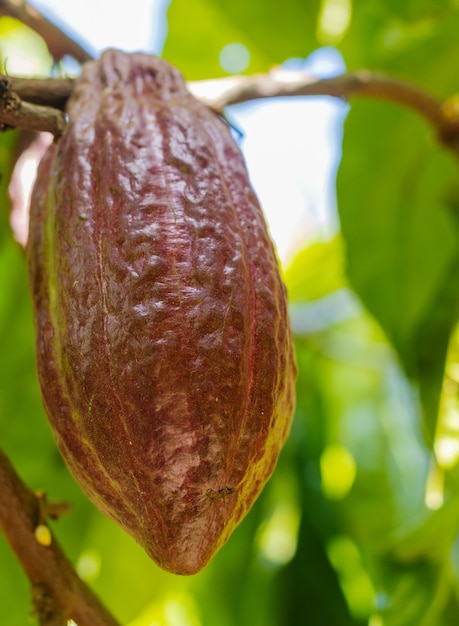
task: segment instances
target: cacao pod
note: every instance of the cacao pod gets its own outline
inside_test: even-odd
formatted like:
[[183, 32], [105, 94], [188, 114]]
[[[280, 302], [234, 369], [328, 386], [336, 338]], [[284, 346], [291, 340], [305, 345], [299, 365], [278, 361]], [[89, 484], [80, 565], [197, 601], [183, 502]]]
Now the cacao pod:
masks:
[[225, 123], [188, 93], [180, 72], [158, 57], [107, 50], [98, 61], [86, 63], [68, 102], [68, 124], [62, 137], [50, 147], [40, 166], [32, 198], [28, 250], [30, 279], [35, 318], [38, 372], [44, 404], [58, 445], [74, 477], [94, 504], [135, 538], [164, 570], [187, 575], [199, 571], [224, 543], [256, 499], [273, 470], [291, 424], [296, 373], [285, 291], [260, 207], [250, 184], [243, 159]]

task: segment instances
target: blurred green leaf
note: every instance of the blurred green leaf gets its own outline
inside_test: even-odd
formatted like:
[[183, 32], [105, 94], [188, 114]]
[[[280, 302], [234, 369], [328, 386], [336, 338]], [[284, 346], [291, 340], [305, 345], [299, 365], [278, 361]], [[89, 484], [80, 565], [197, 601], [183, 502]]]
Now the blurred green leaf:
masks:
[[44, 41], [39, 35], [16, 19], [10, 17], [0, 16], [0, 66], [3, 73], [14, 75], [47, 75], [51, 69], [52, 63], [52, 59]]
[[396, 348], [408, 373], [418, 381], [425, 402], [429, 438], [433, 437], [438, 407], [438, 400], [448, 339], [458, 311], [458, 301], [453, 279], [458, 267], [459, 255], [459, 239], [451, 211], [449, 197], [457, 185], [457, 165], [451, 156], [433, 142], [423, 124], [410, 113], [382, 103], [354, 103], [347, 121], [342, 160], [338, 176], [339, 209], [343, 233], [347, 247], [348, 271], [352, 283], [368, 308], [379, 321]]
[[339, 47], [350, 69], [365, 67], [395, 72], [411, 80], [422, 82], [426, 88], [432, 90], [454, 88], [456, 80], [450, 69], [458, 62], [459, 46], [456, 35], [459, 16], [459, 8], [454, 0], [411, 0], [407, 2], [371, 0], [354, 2], [350, 27]]
[[347, 286], [347, 278], [345, 274], [343, 242], [341, 236], [337, 235], [328, 241], [311, 242], [294, 256], [284, 273], [284, 279], [288, 288], [289, 298], [291, 302], [315, 300], [339, 290]]
[[183, 71], [189, 80], [215, 77], [224, 74], [219, 62], [219, 57], [224, 46], [234, 43], [241, 43], [246, 47], [250, 55], [249, 73], [264, 71], [290, 57], [305, 57], [318, 45], [315, 34], [320, 1], [287, 0], [280, 4], [274, 0], [252, 0], [248, 2], [241, 0], [232, 1], [198, 0], [192, 3], [182, 0], [173, 0], [168, 11], [168, 19], [169, 31], [164, 50], [164, 56]]

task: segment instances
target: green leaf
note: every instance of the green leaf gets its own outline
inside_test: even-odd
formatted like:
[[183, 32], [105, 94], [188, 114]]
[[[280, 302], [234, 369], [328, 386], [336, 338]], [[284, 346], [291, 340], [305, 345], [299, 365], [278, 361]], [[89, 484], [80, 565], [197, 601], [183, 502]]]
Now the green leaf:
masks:
[[0, 16], [0, 65], [2, 73], [25, 75], [38, 75], [42, 74], [46, 75], [50, 72], [52, 65], [52, 58], [44, 41], [35, 31], [21, 23], [19, 20], [6, 16]]
[[219, 62], [219, 56], [224, 46], [233, 43], [241, 43], [248, 49], [250, 56], [250, 63], [247, 69], [250, 73], [268, 70], [272, 65], [282, 63], [285, 59], [295, 56], [304, 58], [318, 45], [315, 34], [320, 1], [287, 0], [281, 4], [274, 0], [252, 0], [248, 3], [244, 0], [197, 0], [191, 3], [184, 0], [172, 0], [168, 13], [168, 21], [169, 31], [164, 50], [164, 56], [183, 71], [188, 79], [201, 79], [219, 76], [224, 73]]
[[378, 320], [396, 348], [407, 371], [421, 386], [427, 414], [428, 435], [432, 438], [438, 409], [439, 390], [449, 334], [457, 312], [457, 297], [453, 279], [458, 267], [459, 237], [451, 211], [450, 195], [457, 187], [457, 165], [449, 154], [434, 143], [422, 123], [410, 113], [384, 103], [355, 102], [346, 123], [342, 162], [338, 174], [338, 201], [343, 234], [346, 241], [349, 278], [367, 307]]
[[347, 286], [347, 279], [345, 275], [343, 242], [341, 236], [337, 235], [328, 241], [319, 241], [310, 243], [294, 256], [284, 273], [284, 279], [288, 289], [290, 302], [306, 302], [321, 298]]
[[426, 88], [434, 89], [438, 87], [443, 89], [450, 85], [453, 89], [456, 82], [452, 68], [457, 64], [459, 56], [459, 44], [456, 36], [459, 17], [459, 6], [450, 0], [410, 0], [403, 2], [392, 0], [385, 2], [378, 0], [370, 0], [364, 3], [354, 4], [350, 27], [339, 47], [350, 69], [365, 67], [372, 69], [383, 69], [398, 73], [416, 82], [422, 82]]

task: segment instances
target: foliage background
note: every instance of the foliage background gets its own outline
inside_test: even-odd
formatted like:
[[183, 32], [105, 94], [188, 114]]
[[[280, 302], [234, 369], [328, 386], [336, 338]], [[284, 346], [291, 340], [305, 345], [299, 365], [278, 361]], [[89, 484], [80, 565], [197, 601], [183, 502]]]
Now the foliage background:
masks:
[[[131, 539], [91, 507], [70, 477], [56, 449], [41, 406], [35, 371], [32, 322], [24, 257], [9, 228], [7, 187], [17, 135], [9, 132], [0, 138], [0, 285], [0, 441], [23, 478], [33, 489], [44, 488], [51, 498], [70, 500], [75, 509], [52, 527], [82, 575], [123, 623], [132, 626], [364, 626], [453, 626], [459, 620], [459, 499], [457, 495], [459, 448], [458, 384], [459, 378], [458, 284], [459, 255], [457, 162], [437, 142], [430, 128], [412, 113], [385, 102], [353, 101], [345, 122], [342, 155], [336, 182], [340, 228], [329, 237], [308, 236], [284, 270], [290, 297], [299, 368], [297, 408], [293, 430], [274, 475], [251, 512], [206, 570], [191, 578], [179, 578], [160, 571]], [[458, 90], [459, 4], [456, 0], [310, 0], [194, 0], [172, 0], [167, 10], [168, 30], [163, 55], [183, 70], [189, 80], [223, 75], [218, 55], [227, 43], [241, 42], [250, 53], [249, 73], [264, 71], [293, 57], [302, 59], [321, 46], [336, 46], [349, 70], [362, 67], [396, 73], [445, 98]], [[0, 538], [0, 601], [2, 626], [34, 625], [27, 581], [5, 542]], [[0, 44], [2, 59], [14, 50], [40, 58], [44, 75], [51, 65], [42, 41], [19, 25], [6, 18], [0, 19]]]

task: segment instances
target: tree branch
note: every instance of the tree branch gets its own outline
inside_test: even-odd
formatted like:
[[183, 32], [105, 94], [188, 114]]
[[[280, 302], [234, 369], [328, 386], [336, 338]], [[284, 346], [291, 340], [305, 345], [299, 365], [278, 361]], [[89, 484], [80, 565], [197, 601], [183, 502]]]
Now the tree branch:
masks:
[[51, 132], [56, 138], [61, 135], [65, 127], [65, 117], [63, 112], [55, 108], [48, 106], [41, 106], [24, 101], [16, 93], [11, 90], [11, 80], [7, 77], [0, 75], [0, 123], [3, 130], [18, 127], [26, 130]]
[[3, 76], [0, 73], [0, 79], [7, 80], [9, 91], [16, 94], [19, 98], [30, 103], [45, 106], [49, 106], [64, 111], [73, 86], [73, 79], [69, 78], [27, 78]]
[[[424, 118], [434, 129], [441, 141], [459, 155], [459, 107], [455, 99], [444, 102], [412, 84], [383, 74], [363, 70], [325, 79], [316, 79], [302, 72], [292, 72], [278, 68], [268, 73], [250, 76], [238, 76], [187, 83], [192, 94], [218, 113], [222, 113], [227, 106], [256, 99], [301, 96], [329, 96], [347, 100], [355, 96], [381, 99], [394, 102], [409, 108]], [[62, 109], [71, 92], [73, 81], [69, 79], [28, 79], [3, 76], [3, 80], [8, 80], [9, 92], [25, 103]], [[21, 113], [20, 119], [16, 118], [16, 124], [0, 110], [0, 123], [34, 129], [47, 130], [58, 136], [61, 131], [62, 117], [52, 115], [49, 111], [43, 112], [38, 122], [40, 110], [24, 107]]]
[[12, 17], [18, 20], [38, 33], [46, 43], [50, 53], [55, 61], [60, 61], [64, 56], [69, 55], [79, 62], [83, 63], [93, 58], [87, 51], [53, 23], [40, 14], [33, 6], [23, 0], [0, 0], [0, 15]]
[[447, 106], [440, 100], [414, 85], [384, 74], [361, 70], [325, 79], [317, 79], [302, 72], [293, 72], [277, 68], [268, 73], [250, 76], [239, 76], [203, 81], [192, 82], [188, 84], [190, 91], [199, 99], [218, 112], [222, 112], [227, 105], [263, 98], [302, 96], [328, 96], [345, 99], [357, 96], [367, 97], [390, 101], [406, 106], [424, 118], [433, 126], [442, 141], [451, 141], [459, 136], [459, 113], [456, 106]]
[[10, 128], [20, 128], [32, 131], [50, 132], [57, 138], [61, 135], [65, 127], [65, 115], [60, 111], [50, 107], [39, 106], [23, 102], [19, 100], [10, 101], [0, 112], [1, 123], [0, 130], [4, 130]]
[[32, 585], [32, 596], [41, 626], [66, 626], [69, 619], [73, 619], [79, 626], [119, 626], [119, 624], [87, 586], [79, 578], [53, 536], [50, 545], [41, 545], [34, 534], [41, 521], [40, 501], [22, 482], [5, 454], [0, 449], [0, 527], [11, 547], [17, 556]]

